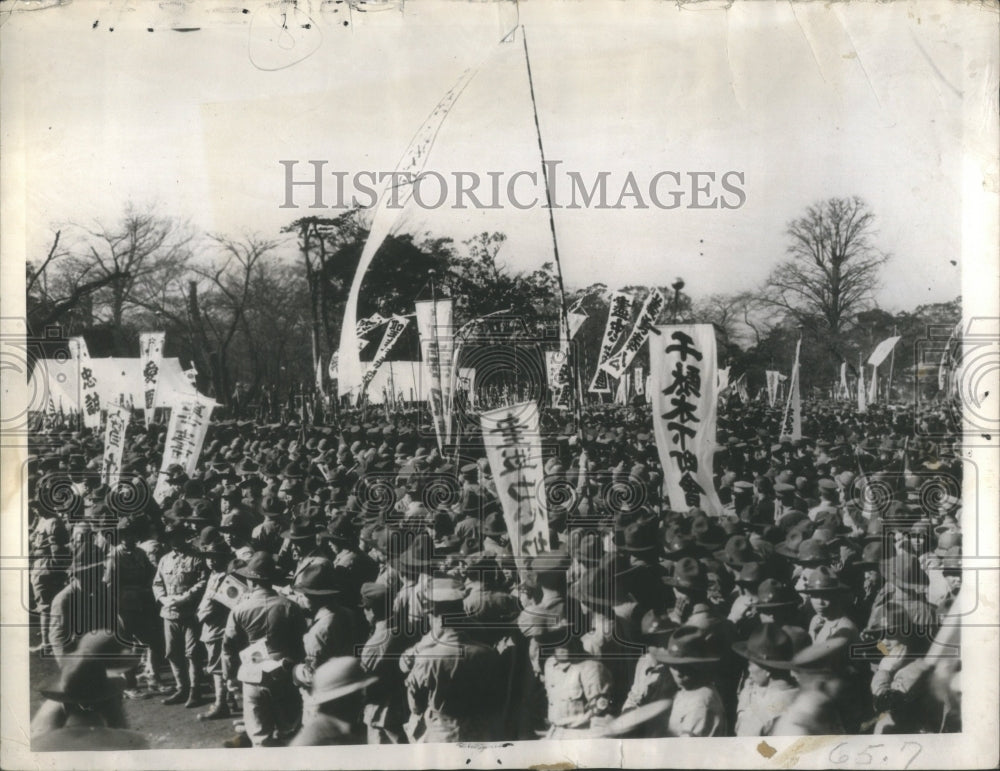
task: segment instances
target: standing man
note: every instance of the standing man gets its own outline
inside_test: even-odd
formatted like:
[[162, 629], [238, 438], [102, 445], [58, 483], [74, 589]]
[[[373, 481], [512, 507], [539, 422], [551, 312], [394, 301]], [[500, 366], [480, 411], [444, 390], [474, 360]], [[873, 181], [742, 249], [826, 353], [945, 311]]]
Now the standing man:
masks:
[[247, 734], [254, 747], [281, 746], [298, 729], [301, 712], [301, 698], [291, 679], [291, 669], [295, 662], [303, 661], [303, 636], [305, 632], [305, 621], [299, 607], [273, 589], [273, 584], [280, 574], [273, 557], [269, 552], [257, 551], [246, 566], [236, 570], [235, 574], [246, 580], [250, 590], [230, 613], [224, 635], [223, 648], [231, 688], [237, 688], [233, 680], [238, 679], [243, 683], [243, 715]]
[[175, 679], [176, 690], [162, 702], [167, 705], [184, 703], [189, 708], [202, 704], [198, 693], [199, 676], [198, 651], [199, 626], [196, 615], [197, 606], [206, 585], [208, 573], [205, 563], [194, 551], [187, 542], [188, 531], [181, 522], [172, 519], [164, 529], [170, 550], [160, 559], [153, 582], [153, 595], [161, 606], [160, 615], [164, 621], [164, 635], [166, 643], [166, 655]]

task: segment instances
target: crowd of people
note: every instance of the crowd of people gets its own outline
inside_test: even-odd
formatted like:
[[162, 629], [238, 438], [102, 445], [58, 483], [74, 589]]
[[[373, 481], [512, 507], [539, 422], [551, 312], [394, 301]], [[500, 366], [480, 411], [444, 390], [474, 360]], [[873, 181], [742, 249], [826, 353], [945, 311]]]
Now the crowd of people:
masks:
[[722, 510], [672, 510], [664, 495], [649, 405], [595, 406], [584, 411], [582, 427], [565, 424], [566, 414], [546, 410], [542, 441], [551, 550], [529, 557], [515, 556], [490, 465], [475, 441], [445, 452], [414, 410], [379, 417], [341, 410], [339, 425], [309, 426], [226, 419], [212, 424], [194, 474], [178, 466], [165, 469], [170, 492], [158, 503], [151, 494], [159, 478], [166, 426], [132, 419], [121, 481], [112, 488], [100, 484], [101, 439], [93, 433], [54, 426], [33, 435], [29, 472], [32, 599], [40, 633], [39, 654], [57, 659], [60, 676], [39, 687], [45, 700], [32, 719], [35, 749], [69, 748], [81, 733], [99, 733], [108, 748], [142, 746], [143, 734], [128, 729], [128, 697], [152, 695], [203, 720], [242, 720], [242, 730], [227, 747], [522, 740], [549, 737], [747, 736], [960, 731], [960, 634], [947, 615], [961, 588], [961, 445], [936, 410], [873, 404], [863, 415], [843, 402], [806, 402], [801, 440], [779, 440], [780, 410], [733, 400], [720, 410], [715, 475]]

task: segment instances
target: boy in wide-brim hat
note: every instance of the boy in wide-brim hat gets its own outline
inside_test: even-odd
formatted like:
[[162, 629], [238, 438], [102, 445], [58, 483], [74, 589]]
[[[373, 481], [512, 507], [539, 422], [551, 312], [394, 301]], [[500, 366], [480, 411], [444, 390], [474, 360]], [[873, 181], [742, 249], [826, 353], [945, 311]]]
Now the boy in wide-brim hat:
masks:
[[671, 674], [679, 689], [674, 698], [667, 722], [667, 736], [720, 736], [726, 734], [727, 722], [723, 702], [713, 681], [722, 657], [722, 639], [712, 630], [689, 626], [683, 626], [674, 631], [666, 648], [653, 650], [657, 660], [668, 665]]
[[[748, 674], [738, 696], [735, 732], [736, 736], [755, 736], [768, 735], [779, 715], [791, 704], [798, 692], [798, 687], [791, 675], [791, 661], [798, 649], [796, 639], [783, 628], [775, 624], [766, 623], [761, 625], [746, 641], [734, 643], [732, 648], [735, 653], [747, 660]], [[800, 629], [799, 646], [803, 645], [808, 639], [806, 632]]]
[[808, 598], [816, 614], [809, 623], [809, 634], [814, 643], [822, 642], [833, 637], [841, 637], [853, 641], [858, 638], [859, 632], [857, 626], [847, 615], [847, 595], [850, 589], [840, 581], [835, 571], [827, 566], [821, 566], [814, 569], [799, 592]]

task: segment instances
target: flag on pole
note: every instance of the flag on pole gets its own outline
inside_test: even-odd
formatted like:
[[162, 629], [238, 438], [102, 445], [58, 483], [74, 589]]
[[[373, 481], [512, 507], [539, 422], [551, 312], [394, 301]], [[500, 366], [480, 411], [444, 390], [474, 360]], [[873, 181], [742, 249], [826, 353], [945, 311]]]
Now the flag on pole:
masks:
[[387, 318], [376, 312], [372, 316], [358, 320], [356, 325], [357, 333], [359, 337], [364, 335], [387, 322]]
[[361, 393], [358, 402], [381, 366], [387, 358], [391, 350], [409, 324], [410, 318], [403, 316], [394, 315], [391, 319], [385, 320], [388, 324], [375, 356], [363, 378]]
[[159, 372], [162, 362], [162, 353], [165, 342], [165, 332], [160, 332], [140, 333], [140, 348], [143, 384], [144, 405], [143, 403], [145, 425], [149, 426], [153, 419], [159, 380]]
[[117, 485], [121, 473], [127, 428], [130, 416], [130, 409], [124, 405], [107, 405], [107, 416], [104, 440], [104, 450], [101, 469], [101, 482], [113, 488]]
[[170, 404], [171, 414], [168, 425], [159, 478], [153, 494], [154, 499], [160, 504], [170, 490], [167, 481], [167, 469], [174, 464], [180, 465], [189, 476], [195, 471], [209, 425], [210, 414], [217, 403], [209, 397], [199, 394], [192, 396], [177, 395], [181, 397]]
[[846, 360], [841, 364], [840, 373], [840, 382], [838, 390], [838, 398], [849, 398], [849, 390], [847, 380], [847, 364]]
[[603, 364], [609, 359], [628, 330], [633, 297], [627, 293], [620, 291], [615, 291], [610, 298], [609, 313], [600, 350], [598, 361], [598, 366], [589, 389], [593, 393], [611, 393], [611, 382], [607, 371], [603, 369]]
[[729, 367], [723, 368], [720, 367], [717, 372], [717, 392], [720, 394], [726, 390], [729, 386], [729, 377], [730, 369]]
[[569, 335], [570, 339], [574, 338], [582, 325], [589, 317], [587, 314], [576, 311], [569, 311], [567, 315], [569, 319]]
[[644, 302], [634, 326], [626, 341], [621, 348], [600, 366], [613, 377], [621, 378], [634, 357], [646, 340], [665, 303], [665, 299], [660, 291], [654, 288]]
[[869, 385], [868, 402], [869, 406], [877, 402], [878, 394], [878, 385], [877, 366], [873, 366], [873, 371], [871, 380]]
[[538, 408], [536, 402], [526, 402], [508, 406], [482, 413], [480, 417], [486, 453], [502, 506], [514, 558], [532, 556], [549, 550], [549, 528], [540, 437]]
[[901, 338], [900, 336], [894, 336], [886, 339], [879, 343], [870, 356], [867, 363], [877, 367], [888, 357], [890, 353]]
[[714, 329], [711, 324], [658, 326], [661, 335], [651, 340], [650, 351], [651, 378], [650, 389], [653, 403], [654, 431], [661, 466], [664, 470], [664, 486], [673, 510], [683, 511], [697, 506], [712, 514], [721, 514], [722, 507], [714, 486], [713, 467], [716, 441], [717, 401], [714, 386], [716, 379], [716, 345]]
[[415, 303], [417, 328], [420, 340], [424, 374], [429, 384], [428, 399], [438, 441], [439, 449], [443, 451], [445, 443], [450, 440], [450, 414], [448, 407], [450, 402], [452, 381], [451, 372], [453, 359], [452, 300], [448, 298], [434, 301], [419, 301]]
[[69, 340], [71, 353], [77, 362], [80, 393], [80, 407], [83, 413], [83, 422], [86, 427], [96, 429], [101, 427], [101, 400], [97, 388], [97, 381], [94, 374], [87, 344], [83, 337], [74, 337]]
[[865, 413], [867, 408], [864, 375], [864, 366], [861, 355], [859, 353], [859, 369], [858, 367], [859, 377], [857, 387], [857, 411], [860, 413]]
[[800, 359], [801, 339], [797, 342], [795, 357], [787, 399], [782, 421], [781, 438], [789, 438], [793, 440], [798, 440], [802, 438], [802, 423], [800, 389]]
[[774, 407], [777, 396], [779, 381], [779, 372], [772, 370], [768, 370], [766, 373], [766, 383], [768, 403], [770, 407]]
[[[413, 195], [413, 184], [398, 184], [399, 175], [388, 175], [372, 214], [369, 233], [356, 269], [346, 304], [340, 339], [339, 392], [345, 394], [361, 386], [363, 376], [358, 346], [357, 309], [361, 286], [365, 275], [382, 243], [398, 221], [402, 211]], [[425, 167], [439, 130], [457, 100], [477, 72], [474, 67], [463, 72], [451, 89], [445, 94], [418, 130], [394, 171], [405, 175], [408, 180], [416, 180]]]

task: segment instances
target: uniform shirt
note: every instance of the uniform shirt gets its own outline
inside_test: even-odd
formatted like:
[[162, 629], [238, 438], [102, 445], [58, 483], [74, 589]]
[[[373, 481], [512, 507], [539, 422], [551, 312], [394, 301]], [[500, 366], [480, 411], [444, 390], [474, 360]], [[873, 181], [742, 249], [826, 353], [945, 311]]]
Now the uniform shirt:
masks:
[[361, 666], [366, 672], [380, 679], [365, 691], [365, 706], [363, 712], [363, 723], [376, 728], [392, 728], [398, 730], [403, 723], [404, 701], [403, 674], [392, 654], [396, 652], [402, 638], [392, 634], [385, 620], [379, 620], [375, 624], [370, 637], [363, 647], [359, 659]]
[[709, 737], [726, 735], [727, 726], [724, 708], [720, 697], [714, 686], [705, 686], [690, 690], [679, 690], [675, 695], [668, 722], [668, 736], [676, 736]]
[[596, 659], [574, 659], [564, 660], [552, 655], [545, 664], [543, 679], [547, 697], [549, 722], [554, 726], [569, 728], [587, 727], [593, 717], [604, 717], [611, 710], [612, 684], [609, 671]]
[[279, 657], [299, 662], [303, 657], [303, 636], [305, 629], [305, 622], [299, 607], [270, 588], [257, 586], [246, 594], [228, 616], [223, 645], [231, 667], [226, 671], [235, 672], [239, 669], [239, 651], [265, 637], [269, 652]]
[[137, 547], [129, 549], [123, 544], [118, 544], [109, 554], [105, 564], [104, 582], [116, 592], [119, 612], [137, 612], [147, 608], [151, 589], [151, 583], [156, 573], [156, 569], [145, 551]]
[[799, 689], [793, 684], [785, 680], [774, 678], [765, 686], [758, 685], [748, 676], [739, 695], [737, 708], [735, 736], [769, 736], [775, 724], [784, 711], [788, 709], [797, 696]]
[[348, 609], [338, 606], [322, 607], [316, 612], [313, 622], [303, 638], [303, 645], [305, 656], [305, 664], [314, 671], [332, 657], [354, 656], [355, 632], [355, 621], [353, 615]]
[[779, 717], [771, 731], [771, 736], [818, 735], [842, 735], [845, 731], [834, 701], [823, 692], [815, 689], [801, 690], [789, 707]]
[[[206, 584], [208, 572], [204, 562], [200, 557], [173, 550], [160, 559], [153, 582], [154, 597], [161, 605], [160, 616], [165, 619], [174, 620], [194, 616], [198, 602]], [[167, 597], [176, 598], [173, 606], [163, 605], [162, 601]]]
[[422, 649], [405, 681], [410, 709], [415, 716], [422, 716], [426, 732], [423, 736], [423, 741], [489, 741], [495, 738], [491, 724], [495, 711], [495, 700], [484, 696], [498, 693], [500, 688], [499, 655], [494, 648], [462, 638], [455, 629], [446, 626], [429, 647]]
[[281, 519], [276, 517], [266, 518], [260, 525], [253, 529], [251, 536], [251, 543], [255, 549], [268, 551], [275, 555], [280, 551], [284, 540], [281, 535], [284, 529]]
[[858, 626], [846, 615], [836, 619], [826, 619], [817, 614], [812, 617], [809, 623], [808, 631], [813, 643], [820, 643], [835, 637], [843, 637], [852, 642], [857, 640], [859, 636]]
[[634, 679], [621, 711], [625, 712], [658, 700], [672, 698], [677, 690], [676, 683], [671, 676], [667, 665], [658, 661], [651, 653], [647, 652], [640, 657], [637, 663]]
[[222, 641], [230, 609], [212, 597], [227, 576], [225, 571], [211, 572], [206, 583], [206, 587], [198, 606], [196, 616], [202, 624], [200, 640], [206, 643]]

